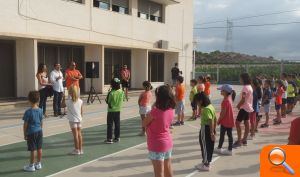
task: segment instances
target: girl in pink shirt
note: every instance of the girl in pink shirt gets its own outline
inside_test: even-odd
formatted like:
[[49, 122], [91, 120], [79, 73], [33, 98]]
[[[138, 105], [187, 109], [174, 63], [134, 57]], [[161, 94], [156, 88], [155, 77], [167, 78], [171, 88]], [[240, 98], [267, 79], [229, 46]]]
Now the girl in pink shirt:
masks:
[[[151, 94], [152, 87], [151, 83], [148, 81], [144, 81], [143, 84], [143, 88], [146, 90], [139, 96], [138, 103], [139, 107], [139, 111], [141, 118], [142, 121], [151, 110], [151, 107], [152, 93]], [[145, 129], [142, 125], [142, 130], [140, 134], [138, 135], [142, 136], [145, 136]]]
[[171, 136], [169, 127], [172, 122], [174, 115], [174, 109], [176, 104], [175, 101], [175, 97], [170, 86], [164, 85], [159, 87], [155, 91], [156, 101], [153, 108], [143, 121], [143, 125], [146, 129], [147, 135], [147, 142], [149, 154], [149, 158], [152, 162], [153, 167], [154, 169], [155, 177], [161, 177], [163, 176], [168, 177], [172, 177], [173, 175], [171, 164], [171, 158], [173, 145], [173, 141]]
[[[224, 98], [221, 104], [221, 111], [220, 116], [217, 123], [219, 125], [221, 125], [220, 132], [220, 136], [218, 148], [216, 150], [217, 153], [224, 155], [232, 155], [232, 149], [233, 141], [232, 130], [234, 126], [233, 108], [232, 103], [234, 101], [236, 94], [231, 85], [226, 84], [221, 87], [217, 89], [221, 90], [221, 94]], [[229, 143], [228, 150], [223, 152], [222, 148], [224, 141], [225, 133], [227, 133]]]

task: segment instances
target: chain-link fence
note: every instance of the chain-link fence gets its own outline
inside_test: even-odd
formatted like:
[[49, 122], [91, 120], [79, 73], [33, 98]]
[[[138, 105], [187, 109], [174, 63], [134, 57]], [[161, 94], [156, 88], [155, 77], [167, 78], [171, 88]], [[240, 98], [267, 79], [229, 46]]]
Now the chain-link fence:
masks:
[[213, 82], [220, 84], [225, 83], [238, 84], [239, 82], [239, 78], [240, 74], [245, 72], [249, 73], [252, 77], [261, 76], [268, 78], [275, 77], [275, 78], [279, 78], [281, 73], [284, 72], [290, 74], [295, 74], [299, 75], [300, 73], [300, 62], [295, 61], [291, 62], [284, 61], [284, 62], [260, 64], [207, 64], [197, 65], [195, 74], [195, 78], [197, 78], [202, 75], [203, 76], [210, 75], [212, 79]]

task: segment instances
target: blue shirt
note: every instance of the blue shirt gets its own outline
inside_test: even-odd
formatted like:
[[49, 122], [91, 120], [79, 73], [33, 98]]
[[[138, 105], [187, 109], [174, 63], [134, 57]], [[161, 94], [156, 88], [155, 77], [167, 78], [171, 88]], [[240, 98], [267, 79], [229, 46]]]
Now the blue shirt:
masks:
[[254, 91], [253, 94], [253, 106], [254, 112], [259, 112], [259, 102], [258, 95], [256, 91]]
[[42, 130], [41, 123], [42, 125], [43, 113], [42, 109], [38, 108], [38, 109], [29, 108], [31, 109], [26, 110], [23, 117], [24, 122], [28, 124], [28, 129], [27, 127], [26, 135], [29, 135], [38, 132]]

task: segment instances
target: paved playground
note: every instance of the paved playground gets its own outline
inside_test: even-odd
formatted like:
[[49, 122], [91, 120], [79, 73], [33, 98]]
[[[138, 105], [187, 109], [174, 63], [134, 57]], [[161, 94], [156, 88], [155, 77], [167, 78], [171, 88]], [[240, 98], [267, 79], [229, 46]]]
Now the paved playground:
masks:
[[[91, 105], [85, 105], [84, 110], [83, 133], [84, 139], [84, 150], [85, 154], [80, 156], [67, 155], [73, 148], [73, 141], [67, 118], [58, 118], [50, 117], [45, 119], [44, 126], [43, 170], [32, 173], [27, 173], [22, 170], [23, 166], [28, 163], [28, 158], [29, 154], [26, 150], [26, 144], [23, 139], [22, 128], [22, 115], [26, 107], [19, 107], [12, 109], [0, 109], [0, 176], [7, 177], [34, 176], [79, 177], [99, 176], [104, 177], [153, 177], [153, 171], [152, 166], [147, 157], [147, 148], [144, 137], [137, 136], [140, 130], [140, 119], [138, 113], [137, 96], [131, 96], [130, 100], [124, 104], [123, 110], [121, 113], [121, 142], [110, 145], [102, 143], [106, 136], [106, 103], [100, 104], [96, 102]], [[174, 139], [173, 160], [173, 166], [174, 176], [179, 177], [195, 177], [199, 176], [204, 177], [223, 177], [227, 176], [246, 177], [252, 177], [259, 176], [259, 154], [262, 147], [268, 144], [286, 144], [290, 125], [290, 123], [295, 117], [300, 115], [300, 110], [297, 106], [294, 113], [283, 119], [283, 124], [265, 129], [259, 129], [259, 132], [254, 140], [248, 142], [248, 146], [234, 150], [234, 156], [222, 156], [214, 155], [211, 172], [199, 172], [193, 167], [201, 162], [201, 156], [200, 147], [198, 141], [198, 136], [200, 125], [200, 121], [187, 121], [185, 126], [177, 127], [171, 131]], [[213, 85], [212, 101], [218, 112], [220, 111], [221, 96]], [[186, 104], [186, 116], [188, 119], [191, 115], [188, 98]], [[271, 119], [275, 114], [275, 110], [272, 108]], [[51, 115], [51, 103], [49, 103], [49, 114]], [[234, 88], [239, 91], [240, 87], [237, 86]], [[227, 146], [226, 139], [223, 147]]]

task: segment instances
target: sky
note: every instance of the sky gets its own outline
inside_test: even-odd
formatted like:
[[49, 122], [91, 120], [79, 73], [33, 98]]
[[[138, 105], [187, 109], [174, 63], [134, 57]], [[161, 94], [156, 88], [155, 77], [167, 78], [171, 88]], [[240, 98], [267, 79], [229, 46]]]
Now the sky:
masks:
[[291, 12], [246, 19], [233, 21], [233, 26], [245, 25], [290, 22], [299, 22], [299, 24], [295, 24], [271, 26], [252, 27], [244, 28], [233, 28], [233, 51], [252, 55], [263, 56], [272, 56], [277, 59], [294, 60], [300, 60], [300, 0], [194, 0], [194, 37], [197, 42], [197, 49], [203, 52], [209, 52], [217, 50], [223, 51], [225, 50], [226, 28], [218, 29], [197, 29], [195, 28], [218, 27], [226, 27], [226, 21], [218, 23], [206, 24], [201, 24], [214, 21], [220, 21], [228, 19], [234, 19], [242, 17], [252, 16], [277, 12], [289, 11], [296, 10]]

